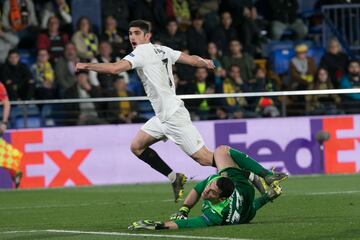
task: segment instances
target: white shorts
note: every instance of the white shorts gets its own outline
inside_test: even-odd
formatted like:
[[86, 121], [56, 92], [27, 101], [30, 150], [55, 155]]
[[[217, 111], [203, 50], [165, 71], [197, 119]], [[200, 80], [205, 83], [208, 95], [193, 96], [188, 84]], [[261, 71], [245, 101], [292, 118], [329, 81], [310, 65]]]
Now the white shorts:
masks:
[[202, 137], [191, 121], [189, 111], [184, 107], [180, 107], [167, 121], [161, 122], [158, 117], [155, 116], [150, 119], [143, 125], [141, 129], [148, 134], [155, 138], [160, 140], [164, 140], [169, 139], [176, 143], [187, 155], [191, 156], [204, 146], [204, 141]]

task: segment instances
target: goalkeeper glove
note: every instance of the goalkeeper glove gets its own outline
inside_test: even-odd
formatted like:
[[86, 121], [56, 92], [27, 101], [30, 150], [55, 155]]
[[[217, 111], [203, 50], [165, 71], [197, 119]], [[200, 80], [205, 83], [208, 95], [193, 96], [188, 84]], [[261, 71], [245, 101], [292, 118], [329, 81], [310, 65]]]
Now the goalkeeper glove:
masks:
[[139, 221], [134, 222], [127, 228], [130, 230], [142, 230], [144, 229], [149, 230], [153, 230], [168, 229], [168, 227], [165, 227], [165, 226], [164, 222], [159, 221], [145, 220], [141, 220]]
[[190, 211], [189, 207], [185, 205], [183, 205], [179, 210], [179, 211], [175, 213], [170, 216], [170, 220], [172, 220], [187, 219], [188, 217], [188, 215]]

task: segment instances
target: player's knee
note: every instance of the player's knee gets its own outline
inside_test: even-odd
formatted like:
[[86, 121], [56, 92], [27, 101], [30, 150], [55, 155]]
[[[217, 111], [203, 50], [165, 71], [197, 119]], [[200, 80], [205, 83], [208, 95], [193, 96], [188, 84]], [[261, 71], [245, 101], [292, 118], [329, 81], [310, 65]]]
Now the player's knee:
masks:
[[230, 147], [225, 145], [221, 145], [219, 146], [215, 149], [214, 156], [215, 165], [217, 166], [222, 165], [222, 163], [226, 157], [228, 153]]
[[213, 156], [213, 152], [210, 152], [207, 148], [203, 148], [191, 156], [193, 159], [201, 165], [204, 166], [212, 166]]
[[223, 145], [221, 145], [216, 148], [215, 153], [219, 154], [220, 153], [227, 153], [229, 149], [229, 146]]
[[130, 147], [131, 152], [138, 157], [139, 157], [144, 150], [140, 144], [136, 143], [133, 142]]

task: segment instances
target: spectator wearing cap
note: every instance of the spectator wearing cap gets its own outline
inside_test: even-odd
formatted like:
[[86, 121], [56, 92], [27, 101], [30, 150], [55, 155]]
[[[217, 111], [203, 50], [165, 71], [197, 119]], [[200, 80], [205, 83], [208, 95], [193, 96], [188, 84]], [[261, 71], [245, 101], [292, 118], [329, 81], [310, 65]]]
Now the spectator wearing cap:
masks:
[[[290, 74], [290, 81], [289, 86], [290, 90], [308, 90], [313, 88], [314, 80], [317, 69], [315, 62], [312, 58], [307, 56], [308, 48], [306, 44], [300, 44], [295, 47], [296, 56], [291, 59], [289, 68]], [[310, 101], [311, 101], [311, 96], [307, 95], [308, 96], [292, 96], [288, 98], [291, 100], [292, 107], [290, 107], [290, 113], [293, 109], [295, 114], [304, 114], [304, 111], [306, 111]]]
[[300, 44], [295, 47], [296, 56], [291, 59], [290, 66], [290, 82], [291, 80], [290, 86], [291, 90], [308, 90], [312, 86], [317, 69], [315, 61], [313, 58], [307, 56], [308, 48], [307, 44]]
[[[76, 124], [79, 125], [88, 125], [101, 124], [106, 122], [101, 118], [101, 107], [99, 103], [87, 102], [80, 103], [66, 104], [64, 106], [65, 119], [66, 119], [65, 125], [72, 125]], [[76, 74], [76, 82], [73, 86], [66, 90], [64, 97], [67, 99], [84, 99], [95, 98], [102, 97], [99, 88], [90, 84], [88, 72], [86, 71], [77, 71]]]

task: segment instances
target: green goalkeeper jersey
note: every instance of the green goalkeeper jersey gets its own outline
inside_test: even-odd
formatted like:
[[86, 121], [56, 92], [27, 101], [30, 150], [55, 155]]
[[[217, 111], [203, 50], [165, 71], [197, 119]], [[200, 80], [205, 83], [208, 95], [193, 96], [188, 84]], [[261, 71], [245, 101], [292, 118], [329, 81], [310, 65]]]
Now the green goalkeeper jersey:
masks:
[[215, 225], [224, 225], [248, 223], [255, 215], [255, 211], [253, 207], [253, 203], [255, 192], [253, 187], [248, 180], [248, 173], [238, 168], [227, 168], [222, 170], [217, 174], [211, 176], [197, 184], [194, 189], [200, 196], [208, 184], [222, 176], [225, 176], [231, 179], [235, 185], [235, 189], [232, 195], [227, 199], [217, 204], [212, 204], [209, 200], [204, 200], [202, 206], [202, 216], [195, 218], [191, 218], [184, 220], [179, 220], [175, 221], [179, 228], [212, 226]]

